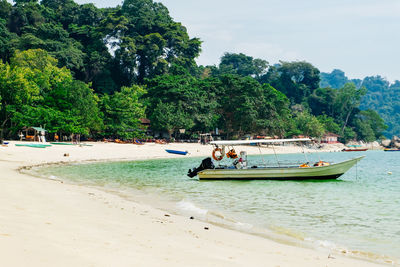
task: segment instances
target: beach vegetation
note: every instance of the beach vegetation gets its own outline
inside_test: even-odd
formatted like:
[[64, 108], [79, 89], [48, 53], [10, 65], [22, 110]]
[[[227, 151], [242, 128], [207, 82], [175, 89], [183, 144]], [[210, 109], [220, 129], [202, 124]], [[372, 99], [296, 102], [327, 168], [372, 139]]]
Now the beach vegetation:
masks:
[[145, 108], [144, 104], [140, 99], [146, 92], [143, 88], [137, 85], [134, 85], [130, 87], [122, 87], [120, 91], [111, 95], [105, 94], [101, 97], [99, 106], [104, 123], [104, 129], [100, 135], [109, 137], [109, 136], [127, 139], [131, 139], [135, 137], [143, 137], [145, 129], [141, 127], [140, 118], [145, 118]]
[[250, 135], [264, 135], [286, 137], [301, 135], [320, 137], [327, 132], [339, 134], [341, 141], [356, 140], [373, 141], [385, 133], [399, 130], [400, 102], [399, 98], [400, 82], [390, 84], [380, 76], [368, 77], [363, 80], [348, 79], [342, 71], [336, 69], [331, 73], [320, 73], [319, 69], [305, 61], [281, 62], [272, 65], [266, 60], [239, 53], [224, 53], [219, 63], [211, 66], [198, 66], [195, 60], [201, 53], [201, 39], [190, 37], [184, 25], [173, 20], [166, 6], [151, 0], [125, 0], [119, 7], [99, 8], [92, 4], [78, 4], [71, 0], [15, 1], [13, 5], [4, 0], [0, 0], [0, 124], [2, 136], [15, 137], [21, 128], [27, 126], [43, 126], [51, 133], [67, 135], [75, 133], [97, 138], [113, 138], [128, 139], [144, 137], [150, 131], [141, 123], [145, 118], [150, 119], [150, 130], [168, 133], [169, 137], [195, 138], [200, 133], [218, 131], [222, 138], [240, 138]]
[[379, 75], [366, 77], [363, 79], [350, 79], [346, 77], [344, 72], [340, 70], [335, 70], [330, 73], [321, 73], [321, 87], [326, 87], [328, 86], [335, 89], [339, 89], [346, 83], [353, 83], [357, 88], [364, 87], [367, 89], [366, 93], [361, 99], [359, 108], [362, 110], [366, 110], [371, 109], [377, 112], [384, 121], [387, 126], [386, 130], [382, 130], [382, 134], [389, 138], [394, 135], [398, 135], [400, 131], [400, 81], [396, 80], [394, 82], [390, 82], [385, 78]]
[[74, 79], [70, 71], [66, 67], [61, 68], [57, 67], [57, 60], [48, 54], [45, 50], [35, 49], [36, 50], [17, 51], [14, 57], [7, 63], [0, 63], [0, 90], [2, 97], [2, 102], [1, 117], [3, 125], [3, 129], [14, 135], [23, 127], [33, 125], [43, 125], [51, 133], [73, 133], [88, 134], [94, 131], [99, 131], [102, 127], [102, 122], [97, 105], [98, 100], [89, 85], [81, 81]]

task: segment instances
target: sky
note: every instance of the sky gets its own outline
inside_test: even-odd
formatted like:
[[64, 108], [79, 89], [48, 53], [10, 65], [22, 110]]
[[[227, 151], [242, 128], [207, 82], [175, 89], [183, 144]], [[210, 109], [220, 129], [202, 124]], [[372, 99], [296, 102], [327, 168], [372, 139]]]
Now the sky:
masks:
[[[155, 0], [164, 4], [169, 10], [170, 14], [174, 20], [182, 23], [187, 29], [190, 37], [199, 37], [203, 42], [201, 56], [197, 59], [197, 63], [203, 65], [218, 65], [221, 57], [225, 52], [236, 53], [243, 53], [252, 57], [266, 60], [271, 64], [277, 63], [281, 60], [286, 61], [304, 60], [311, 63], [322, 72], [329, 72], [337, 68], [343, 70], [349, 78], [362, 78], [373, 75], [380, 75], [391, 81], [400, 80], [400, 0], [394, 0], [246, 0]], [[109, 7], [121, 4], [121, 0], [74, 0], [80, 4], [91, 2], [98, 7]]]

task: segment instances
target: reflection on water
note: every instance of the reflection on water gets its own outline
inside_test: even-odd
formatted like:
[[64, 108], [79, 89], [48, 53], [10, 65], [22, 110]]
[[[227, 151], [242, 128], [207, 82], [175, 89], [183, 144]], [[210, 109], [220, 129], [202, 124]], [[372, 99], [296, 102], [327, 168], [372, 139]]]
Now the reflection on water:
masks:
[[[138, 189], [151, 195], [155, 194], [163, 199], [176, 202], [180, 210], [206, 216], [218, 215], [220, 221], [231, 219], [239, 229], [257, 228], [270, 230], [310, 242], [317, 245], [332, 248], [338, 246], [352, 250], [370, 252], [381, 255], [388, 255], [393, 258], [400, 259], [400, 175], [398, 154], [379, 151], [362, 152], [366, 157], [338, 180], [296, 181], [200, 181], [188, 178], [186, 174], [189, 168], [197, 167], [202, 160], [198, 158], [189, 158], [128, 162], [98, 163], [92, 164], [52, 167], [38, 170], [41, 175], [62, 177], [80, 183], [106, 186], [121, 190], [128, 188]], [[324, 153], [307, 155], [310, 162], [322, 160], [337, 162], [361, 155], [358, 151], [353, 153]], [[255, 165], [265, 163], [275, 163], [275, 156], [249, 156], [249, 160]], [[303, 155], [278, 155], [280, 162], [304, 162]]]

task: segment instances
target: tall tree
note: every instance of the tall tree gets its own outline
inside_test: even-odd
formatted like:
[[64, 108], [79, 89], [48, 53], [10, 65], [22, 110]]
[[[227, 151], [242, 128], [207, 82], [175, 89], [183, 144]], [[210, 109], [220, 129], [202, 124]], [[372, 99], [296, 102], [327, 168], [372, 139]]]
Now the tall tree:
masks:
[[374, 111], [369, 109], [370, 110], [365, 110], [360, 112], [355, 119], [355, 123], [357, 126], [356, 130], [359, 140], [363, 140], [369, 142], [374, 141], [381, 137], [382, 137], [382, 133], [387, 127], [384, 122], [382, 118]]
[[246, 55], [242, 53], [238, 54], [232, 53], [225, 53], [222, 57], [219, 66], [219, 72], [222, 74], [237, 74], [243, 76], [250, 76], [258, 78], [262, 75], [264, 75], [267, 71], [268, 66], [268, 62], [264, 60], [260, 59], [253, 59], [253, 57]]
[[170, 16], [167, 8], [160, 3], [156, 3], [151, 0], [125, 0], [120, 10], [113, 14], [109, 14], [117, 21], [124, 21], [124, 25], [117, 31], [110, 32], [109, 37], [118, 40], [115, 44], [115, 52], [116, 60], [120, 65], [122, 73], [125, 74], [125, 79], [131, 83], [135, 81], [143, 83], [144, 79], [153, 77], [156, 75], [165, 73], [169, 64], [180, 64], [188, 68], [194, 67], [195, 63], [194, 59], [200, 54], [200, 40], [196, 38], [190, 39], [185, 28], [179, 23], [174, 22]]
[[219, 77], [219, 84], [217, 85], [218, 99], [220, 105], [219, 112], [221, 116], [221, 124], [231, 138], [236, 132], [240, 137], [245, 133], [263, 133], [284, 135], [285, 130], [283, 125], [290, 113], [288, 107], [288, 101], [286, 97], [272, 87], [268, 85], [261, 86], [256, 80], [250, 77], [243, 77], [236, 75], [231, 75], [227, 74]]
[[346, 77], [344, 72], [343, 71], [338, 69], [334, 69], [331, 73], [321, 73], [320, 75], [321, 79], [320, 84], [321, 87], [329, 87], [333, 88], [338, 89], [342, 87], [347, 83], [349, 82], [349, 81], [348, 77]]
[[319, 70], [309, 63], [304, 61], [292, 62], [283, 62], [283, 60], [280, 64], [270, 67], [268, 73], [259, 78], [260, 83], [269, 83], [275, 88], [282, 92], [290, 99], [292, 104], [296, 104], [301, 103], [311, 94], [319, 87], [320, 78], [319, 74]]
[[[169, 74], [162, 75], [146, 81], [148, 89], [148, 115], [152, 122], [152, 126], [157, 130], [167, 130], [171, 134], [178, 129], [209, 131], [215, 126], [218, 119], [216, 112], [217, 103], [215, 99], [215, 80], [197, 80], [186, 71], [180, 67], [180, 71], [176, 70], [177, 75]], [[170, 110], [175, 110], [173, 116], [168, 116], [175, 119], [169, 120], [166, 115], [160, 116], [157, 114], [163, 111], [167, 112]], [[177, 113], [182, 114], [182, 120], [176, 119]]]
[[78, 133], [87, 134], [91, 131], [99, 131], [102, 126], [102, 122], [99, 116], [99, 111], [97, 105], [97, 99], [88, 85], [80, 81], [75, 81], [68, 69], [57, 67], [57, 60], [51, 57], [46, 51], [40, 50], [26, 50], [28, 51], [19, 52], [12, 58], [10, 64], [7, 63], [2, 65], [3, 78], [0, 82], [0, 94], [2, 99], [1, 116], [3, 127], [9, 129], [14, 133], [19, 130], [24, 126], [39, 125], [45, 125], [50, 132]]
[[143, 136], [144, 130], [141, 125], [140, 118], [145, 118], [145, 108], [140, 99], [146, 91], [141, 87], [135, 85], [131, 87], [122, 87], [120, 92], [116, 92], [112, 95], [105, 94], [101, 99], [100, 107], [104, 115], [105, 129], [105, 134], [108, 136], [112, 136], [126, 139], [130, 139], [134, 137], [139, 137]]
[[364, 96], [367, 90], [363, 87], [359, 89], [352, 83], [347, 83], [339, 90], [334, 104], [337, 115], [341, 120], [343, 124], [342, 125], [342, 135], [344, 135], [345, 128], [347, 127], [350, 117], [357, 108], [359, 107], [362, 96]]

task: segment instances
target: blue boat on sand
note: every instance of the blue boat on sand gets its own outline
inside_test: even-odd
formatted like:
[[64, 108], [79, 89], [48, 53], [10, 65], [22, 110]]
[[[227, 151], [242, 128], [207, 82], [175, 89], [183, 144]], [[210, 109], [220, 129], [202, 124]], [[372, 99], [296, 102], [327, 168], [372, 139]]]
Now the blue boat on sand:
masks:
[[187, 151], [172, 150], [167, 149], [165, 151], [172, 154], [185, 155], [189, 152]]

